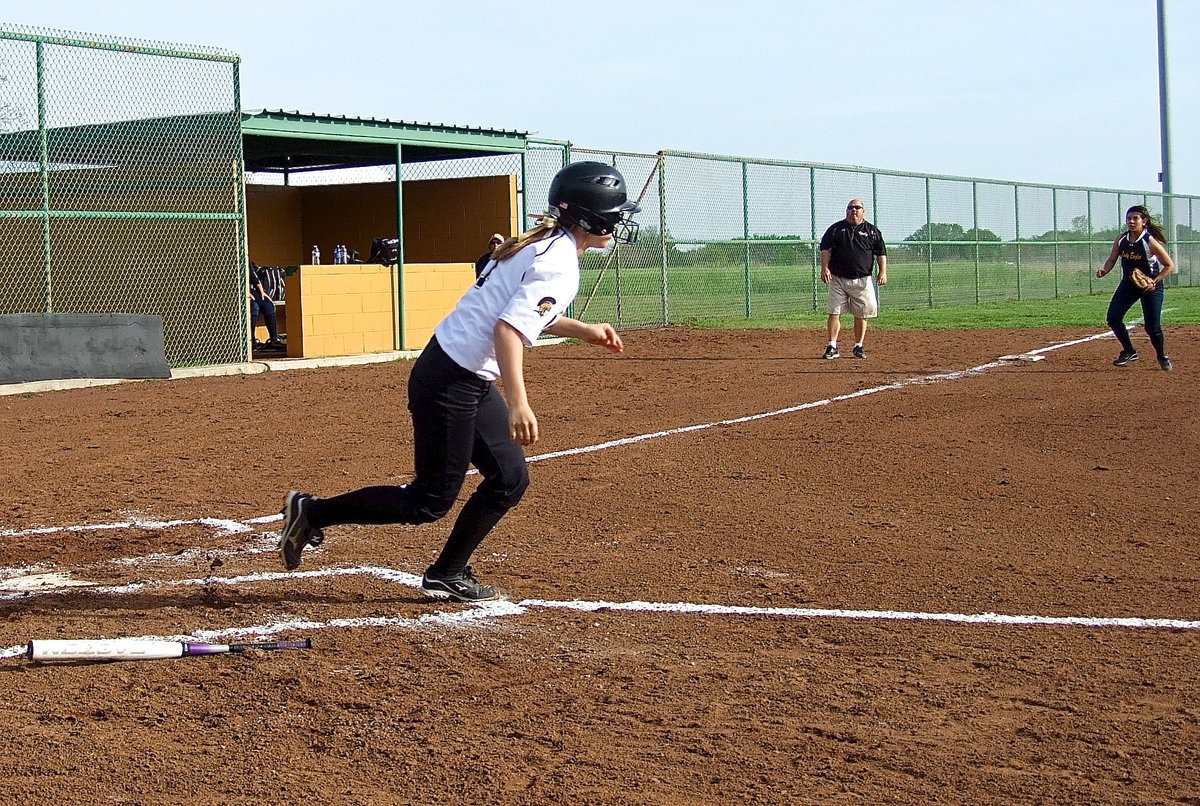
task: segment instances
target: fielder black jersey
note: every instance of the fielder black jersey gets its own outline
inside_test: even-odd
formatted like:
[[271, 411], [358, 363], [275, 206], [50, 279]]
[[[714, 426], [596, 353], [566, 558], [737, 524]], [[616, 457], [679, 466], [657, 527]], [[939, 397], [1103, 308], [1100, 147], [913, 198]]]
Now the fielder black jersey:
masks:
[[844, 219], [830, 226], [822, 237], [820, 244], [820, 251], [831, 250], [829, 267], [832, 274], [842, 277], [851, 278], [867, 277], [872, 274], [875, 257], [887, 255], [882, 232], [872, 224], [865, 221], [856, 227]]
[[459, 301], [456, 307], [435, 329], [436, 338], [443, 351], [459, 365], [485, 380], [494, 381], [501, 375], [495, 354], [494, 329], [496, 322], [502, 320], [514, 327], [527, 347], [568, 308], [577, 294], [579, 281], [578, 247], [569, 232], [559, 229], [549, 237], [530, 244], [505, 260], [489, 262], [479, 277]]
[[1149, 230], [1144, 230], [1139, 238], [1131, 242], [1128, 232], [1122, 236], [1119, 243], [1119, 251], [1123, 276], [1128, 277], [1134, 269], [1139, 269], [1150, 277], [1157, 277], [1162, 267], [1150, 248], [1149, 241]]

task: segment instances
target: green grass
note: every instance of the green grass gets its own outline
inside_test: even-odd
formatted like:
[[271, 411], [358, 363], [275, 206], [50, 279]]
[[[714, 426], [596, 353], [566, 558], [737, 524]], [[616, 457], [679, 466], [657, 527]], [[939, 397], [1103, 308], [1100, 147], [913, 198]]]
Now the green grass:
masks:
[[[1116, 278], [1096, 279], [1086, 262], [1061, 263], [1058, 269], [1027, 256], [1024, 265], [947, 261], [931, 264], [893, 262], [889, 267], [889, 284], [880, 290], [881, 313], [871, 326], [884, 328], [935, 329], [1102, 326]], [[826, 286], [815, 279], [812, 266], [751, 266], [749, 301], [745, 298], [745, 269], [734, 267], [673, 267], [667, 271], [667, 318], [670, 323], [704, 327], [756, 328], [824, 326]], [[618, 280], [615, 270], [604, 273], [594, 298], [588, 299], [596, 278], [595, 270], [584, 270], [575, 313], [587, 302], [586, 319], [630, 327], [662, 323], [661, 272], [658, 268], [624, 267]], [[1200, 287], [1175, 286], [1167, 288], [1165, 324], [1200, 324]], [[1186, 283], [1193, 283], [1192, 260], [1179, 278]], [[1139, 316], [1136, 305], [1129, 318]]]
[[[872, 329], [928, 329], [933, 330], [1054, 327], [1103, 327], [1111, 294], [1097, 294], [1088, 296], [1063, 297], [1052, 299], [1009, 301], [904, 310], [881, 309], [880, 316], [871, 322]], [[718, 328], [758, 328], [823, 327], [826, 320], [824, 310], [772, 317], [693, 317], [681, 322], [690, 326]], [[1200, 324], [1200, 288], [1169, 288], [1166, 293], [1163, 318], [1164, 324]], [[1127, 316], [1127, 322], [1140, 317], [1140, 308], [1136, 303]]]

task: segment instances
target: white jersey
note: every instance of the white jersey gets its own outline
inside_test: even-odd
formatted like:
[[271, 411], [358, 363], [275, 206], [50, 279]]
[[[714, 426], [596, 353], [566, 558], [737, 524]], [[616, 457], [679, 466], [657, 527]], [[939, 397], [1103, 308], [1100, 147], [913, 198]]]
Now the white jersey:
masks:
[[501, 376], [495, 353], [494, 326], [501, 320], [513, 326], [527, 347], [567, 309], [578, 291], [579, 273], [577, 246], [570, 233], [559, 229], [550, 237], [530, 244], [504, 261], [490, 261], [477, 280], [435, 330], [437, 341], [446, 354], [459, 365], [485, 380], [494, 381]]

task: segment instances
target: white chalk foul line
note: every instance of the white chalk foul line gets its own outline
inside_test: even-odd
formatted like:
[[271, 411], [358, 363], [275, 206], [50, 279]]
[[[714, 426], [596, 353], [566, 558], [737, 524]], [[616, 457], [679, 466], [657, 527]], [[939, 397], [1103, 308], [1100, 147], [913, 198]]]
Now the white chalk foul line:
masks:
[[1188, 630], [1200, 630], [1200, 621], [1173, 619], [1130, 617], [1058, 617], [1031, 615], [1008, 615], [989, 612], [974, 614], [811, 608], [761, 607], [682, 603], [660, 603], [640, 601], [624, 602], [608, 602], [525, 600], [520, 603], [523, 607], [568, 609], [590, 612], [600, 612], [609, 610], [660, 613], [708, 614], [750, 616], [779, 616], [801, 618], [920, 621], [1006, 625], [1146, 628]]
[[[790, 618], [913, 621], [989, 625], [1188, 630], [1200, 630], [1200, 621], [1162, 618], [1010, 615], [987, 612], [974, 614], [822, 608], [760, 607], [677, 602], [673, 603], [638, 601], [561, 601], [529, 599], [515, 603], [505, 600], [482, 603], [449, 613], [438, 611], [413, 618], [395, 617], [360, 617], [321, 621], [285, 619], [259, 625], [200, 631], [188, 636], [139, 636], [144, 640], [214, 641], [223, 638], [256, 636], [265, 638], [276, 634], [330, 629], [373, 627], [412, 628], [465, 625], [492, 619], [525, 614], [532, 609], [562, 609], [586, 612], [626, 612]], [[415, 588], [420, 588], [420, 576], [384, 567], [361, 566], [300, 572], [277, 572], [225, 577], [211, 577], [88, 588], [85, 595], [123, 595], [152, 588], [222, 584], [234, 585], [302, 578], [366, 575]], [[61, 588], [0, 596], [1, 600], [77, 592], [78, 588]], [[0, 659], [18, 657], [25, 652], [25, 644], [0, 649]]]
[[[527, 457], [529, 463], [589, 453], [675, 435], [750, 422], [826, 406], [857, 398], [916, 385], [932, 384], [984, 373], [994, 368], [1011, 365], [1011, 360], [1000, 359], [963, 370], [942, 371], [864, 389], [850, 393], [757, 414], [654, 432], [581, 447]], [[22, 530], [0, 530], [0, 537], [15, 537], [69, 531], [77, 532], [131, 528], [162, 529], [186, 525], [204, 525], [226, 534], [252, 531], [252, 526], [282, 520], [279, 513], [239, 521], [211, 518], [163, 521], [141, 520], [104, 524], [57, 527], [41, 527]], [[1104, 332], [1042, 348], [1027, 351], [1024, 355], [1033, 356], [1099, 339], [1112, 337], [1111, 333]], [[468, 475], [477, 474], [477, 469], [470, 469]]]

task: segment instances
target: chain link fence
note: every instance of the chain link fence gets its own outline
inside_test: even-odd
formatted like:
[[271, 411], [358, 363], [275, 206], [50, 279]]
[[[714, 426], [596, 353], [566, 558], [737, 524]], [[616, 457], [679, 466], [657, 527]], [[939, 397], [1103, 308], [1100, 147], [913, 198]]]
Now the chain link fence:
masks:
[[131, 313], [163, 316], [166, 360], [176, 366], [245, 360], [247, 319], [238, 63], [236, 55], [210, 49], [182, 50], [178, 46], [124, 39], [112, 39], [10, 26], [0, 30], [0, 292], [0, 313]]
[[580, 293], [574, 309], [625, 327], [744, 318], [797, 318], [824, 308], [825, 287], [819, 280], [819, 241], [827, 226], [843, 218], [848, 199], [863, 199], [868, 219], [881, 228], [888, 243], [889, 285], [880, 289], [882, 303], [897, 308], [933, 307], [1111, 292], [1112, 283], [1095, 285], [1094, 271], [1107, 258], [1114, 239], [1125, 231], [1125, 209], [1143, 203], [1163, 222], [1177, 270], [1168, 283], [1194, 286], [1200, 251], [1200, 197], [1104, 189], [1043, 185], [665, 151], [655, 155], [584, 150], [556, 141], [530, 143], [524, 172], [528, 198], [543, 201], [552, 175], [569, 161], [594, 160], [618, 166], [632, 191], [643, 191], [640, 241], [585, 256]]
[[[1112, 288], [1095, 284], [1094, 271], [1124, 228], [1124, 209], [1144, 203], [1163, 221], [1178, 268], [1170, 284], [1194, 286], [1200, 250], [1200, 197], [1022, 183], [670, 151], [643, 154], [576, 148], [568, 142], [533, 139], [525, 153], [403, 163], [402, 183], [515, 174], [524, 224], [543, 211], [551, 177], [570, 161], [595, 160], [617, 166], [642, 206], [639, 241], [585, 254], [574, 314], [629, 327], [743, 318], [798, 319], [824, 308], [824, 287], [819, 281], [819, 239], [828, 226], [843, 217], [846, 200], [860, 198], [889, 245], [889, 284], [879, 291], [884, 304], [899, 309], [1089, 294]], [[244, 360], [247, 356], [246, 243], [238, 57], [222, 51], [9, 27], [0, 36], [0, 313], [139, 313], [164, 317], [167, 360], [175, 366]], [[293, 175], [247, 174], [248, 183], [341, 184], [396, 182], [395, 165]]]

